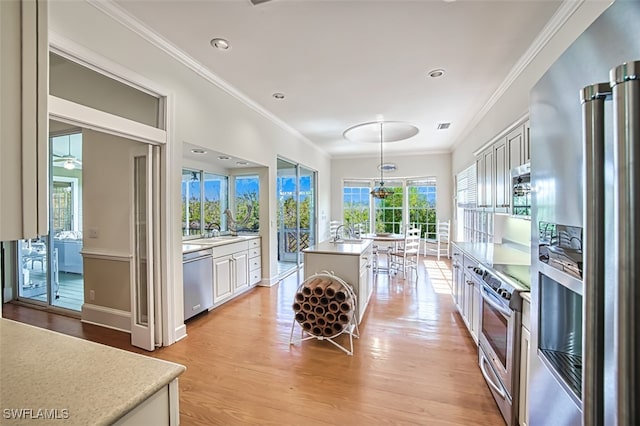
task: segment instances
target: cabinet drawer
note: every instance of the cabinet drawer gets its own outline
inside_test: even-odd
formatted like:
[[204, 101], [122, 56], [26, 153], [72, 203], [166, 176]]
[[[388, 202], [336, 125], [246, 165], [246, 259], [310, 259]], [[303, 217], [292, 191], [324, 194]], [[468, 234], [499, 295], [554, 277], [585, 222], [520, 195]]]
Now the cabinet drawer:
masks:
[[259, 238], [256, 238], [248, 240], [250, 250], [252, 248], [259, 248], [260, 246], [260, 240]]
[[250, 281], [250, 285], [254, 285], [260, 282], [261, 280], [261, 270], [259, 267], [258, 269], [250, 271], [249, 277]]
[[249, 270], [252, 271], [253, 271], [260, 268], [261, 266], [261, 257], [255, 257], [249, 259]]
[[252, 258], [257, 257], [261, 255], [261, 251], [259, 247], [257, 248], [250, 248], [249, 251], [249, 258]]

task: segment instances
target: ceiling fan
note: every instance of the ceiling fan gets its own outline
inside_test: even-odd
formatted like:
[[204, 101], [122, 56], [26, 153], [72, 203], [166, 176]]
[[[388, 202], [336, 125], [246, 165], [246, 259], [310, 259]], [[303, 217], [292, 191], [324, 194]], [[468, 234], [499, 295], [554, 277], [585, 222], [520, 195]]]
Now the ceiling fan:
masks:
[[82, 162], [75, 156], [71, 155], [70, 148], [70, 137], [68, 143], [68, 151], [66, 155], [61, 155], [53, 153], [54, 160], [54, 164], [59, 166], [60, 165], [68, 170], [72, 170], [76, 168], [80, 168], [82, 166]]

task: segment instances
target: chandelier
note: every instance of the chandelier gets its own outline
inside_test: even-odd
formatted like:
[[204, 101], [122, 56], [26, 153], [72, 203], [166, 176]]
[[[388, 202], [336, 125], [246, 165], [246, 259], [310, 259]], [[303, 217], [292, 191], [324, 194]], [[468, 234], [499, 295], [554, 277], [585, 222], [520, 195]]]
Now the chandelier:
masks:
[[383, 173], [384, 169], [383, 152], [383, 144], [384, 140], [383, 135], [383, 127], [384, 123], [380, 122], [380, 169], [380, 185], [374, 188], [370, 193], [374, 198], [380, 199], [384, 199], [391, 195], [393, 195], [393, 191], [389, 189], [384, 187], [384, 182]]

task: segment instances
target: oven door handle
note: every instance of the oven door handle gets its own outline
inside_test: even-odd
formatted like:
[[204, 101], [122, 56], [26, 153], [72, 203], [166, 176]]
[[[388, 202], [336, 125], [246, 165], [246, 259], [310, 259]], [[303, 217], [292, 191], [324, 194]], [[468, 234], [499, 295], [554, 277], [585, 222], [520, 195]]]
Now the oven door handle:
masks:
[[489, 365], [488, 361], [484, 354], [481, 350], [481, 359], [480, 366], [481, 372], [485, 379], [485, 380], [489, 385], [502, 399], [506, 399], [506, 395], [503, 389], [496, 384], [490, 377], [486, 369], [486, 365]]
[[481, 294], [484, 300], [492, 307], [497, 310], [505, 316], [509, 318], [511, 317], [512, 313], [509, 309], [506, 309], [502, 306], [496, 302], [494, 301], [493, 296], [486, 292], [486, 290], [483, 285]]

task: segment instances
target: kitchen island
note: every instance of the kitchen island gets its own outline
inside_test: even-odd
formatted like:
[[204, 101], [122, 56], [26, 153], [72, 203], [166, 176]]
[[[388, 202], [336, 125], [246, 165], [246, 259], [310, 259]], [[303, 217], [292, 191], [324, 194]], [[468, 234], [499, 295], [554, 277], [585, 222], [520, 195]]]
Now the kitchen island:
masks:
[[2, 413], [2, 424], [53, 423], [63, 425], [135, 425], [139, 424], [172, 425], [179, 424], [177, 377], [185, 371], [185, 366], [148, 357], [5, 319], [0, 319], [0, 409]]
[[325, 271], [331, 272], [343, 280], [351, 286], [357, 298], [357, 312], [358, 324], [362, 321], [372, 293], [372, 270], [371, 266], [372, 254], [372, 240], [363, 239], [334, 242], [330, 241], [325, 241], [303, 250], [304, 256], [304, 279], [318, 273]]

